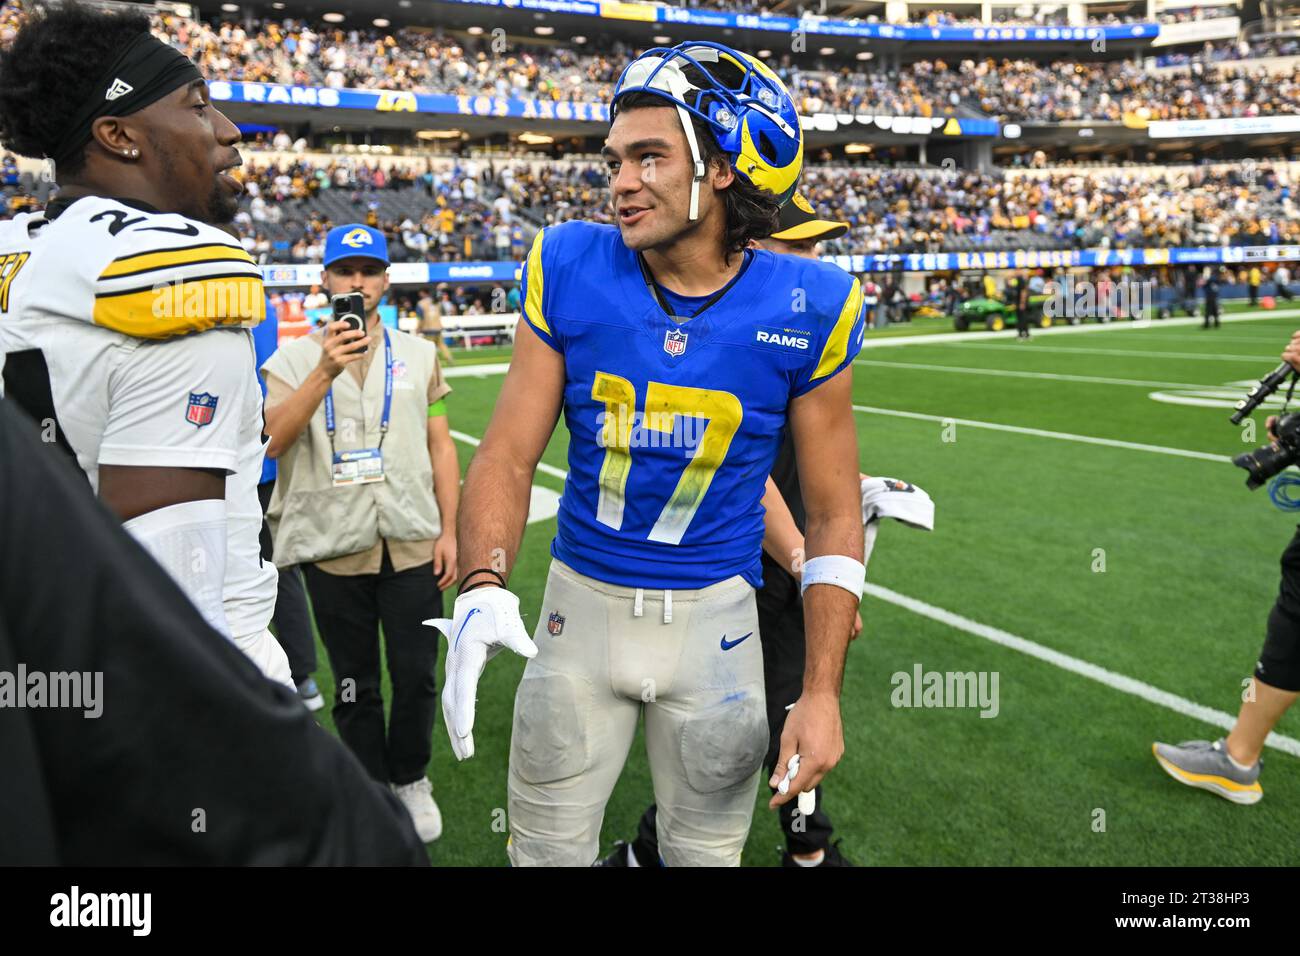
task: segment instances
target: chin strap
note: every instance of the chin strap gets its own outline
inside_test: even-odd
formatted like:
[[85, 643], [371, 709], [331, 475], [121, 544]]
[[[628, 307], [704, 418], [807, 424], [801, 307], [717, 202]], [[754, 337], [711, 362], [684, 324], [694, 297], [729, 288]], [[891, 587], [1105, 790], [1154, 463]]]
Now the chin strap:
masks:
[[689, 221], [696, 221], [699, 216], [699, 204], [700, 186], [706, 175], [706, 167], [702, 157], [695, 128], [691, 120], [691, 116], [684, 107], [679, 104], [676, 108], [689, 144], [694, 165], [694, 173], [692, 180], [689, 213]]

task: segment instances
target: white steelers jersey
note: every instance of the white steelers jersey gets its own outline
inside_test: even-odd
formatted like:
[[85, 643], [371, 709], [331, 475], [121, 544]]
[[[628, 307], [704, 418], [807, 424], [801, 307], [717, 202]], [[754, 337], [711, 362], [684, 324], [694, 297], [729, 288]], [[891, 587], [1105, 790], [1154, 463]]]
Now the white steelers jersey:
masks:
[[0, 389], [34, 416], [44, 437], [72, 453], [97, 493], [99, 465], [205, 468], [225, 470], [228, 542], [223, 601], [231, 636], [260, 632], [270, 622], [278, 586], [275, 567], [261, 560], [258, 536], [262, 519], [256, 488], [262, 468], [262, 401], [249, 326], [265, 313], [260, 270], [226, 233], [177, 215], [148, 213], [114, 200], [93, 197], [77, 200], [51, 222], [41, 214], [25, 214], [0, 225]]

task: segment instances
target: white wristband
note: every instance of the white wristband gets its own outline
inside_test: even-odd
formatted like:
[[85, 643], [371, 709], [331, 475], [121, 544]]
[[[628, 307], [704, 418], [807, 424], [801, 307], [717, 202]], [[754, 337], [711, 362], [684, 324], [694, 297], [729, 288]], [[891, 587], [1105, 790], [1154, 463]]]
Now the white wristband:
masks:
[[801, 595], [813, 584], [828, 584], [837, 586], [851, 592], [860, 600], [866, 577], [866, 568], [864, 564], [850, 557], [839, 555], [825, 555], [810, 559], [803, 565], [802, 576]]

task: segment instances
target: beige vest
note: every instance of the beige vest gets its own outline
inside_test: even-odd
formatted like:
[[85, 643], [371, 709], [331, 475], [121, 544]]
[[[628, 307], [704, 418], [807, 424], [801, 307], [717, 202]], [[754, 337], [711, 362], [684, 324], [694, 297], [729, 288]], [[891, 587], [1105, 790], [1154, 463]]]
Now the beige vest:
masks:
[[[380, 538], [399, 541], [419, 541], [437, 538], [442, 529], [434, 491], [427, 435], [427, 389], [435, 373], [436, 346], [414, 336], [390, 329], [389, 334], [394, 360], [394, 386], [389, 428], [382, 445], [385, 481], [334, 488], [330, 440], [326, 431], [324, 401], [313, 414], [305, 431], [278, 460], [278, 476], [267, 515], [274, 542], [274, 563], [280, 567], [355, 554], [373, 548]], [[346, 370], [333, 380], [336, 427], [334, 445], [337, 451], [376, 447], [379, 443], [385, 386], [384, 355], [374, 355], [362, 389]], [[297, 389], [318, 364], [323, 347], [315, 337], [306, 336], [283, 345], [263, 367]], [[351, 436], [345, 429], [346, 419], [352, 419]]]

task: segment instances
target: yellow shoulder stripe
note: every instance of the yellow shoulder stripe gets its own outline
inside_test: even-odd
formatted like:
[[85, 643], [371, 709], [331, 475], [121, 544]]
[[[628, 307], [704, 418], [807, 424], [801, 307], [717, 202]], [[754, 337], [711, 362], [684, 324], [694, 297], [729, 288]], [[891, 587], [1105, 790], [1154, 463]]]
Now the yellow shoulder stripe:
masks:
[[525, 314], [530, 323], [547, 334], [551, 334], [543, 313], [543, 285], [542, 248], [544, 229], [537, 233], [529, 253], [527, 261], [528, 285], [525, 306]]
[[156, 289], [143, 289], [125, 294], [97, 296], [94, 301], [93, 321], [96, 325], [137, 338], [161, 339], [222, 326], [256, 326], [265, 316], [265, 297], [262, 278], [231, 274], [224, 277], [162, 284]]
[[812, 379], [815, 380], [831, 373], [843, 362], [847, 355], [849, 335], [861, 312], [863, 299], [860, 282], [855, 278], [835, 325], [825, 345]]
[[166, 267], [177, 267], [212, 262], [217, 263], [235, 261], [256, 265], [255, 261], [241, 248], [220, 244], [207, 244], [183, 249], [165, 249], [144, 252], [118, 258], [111, 263], [100, 276], [101, 280], [142, 273]]

